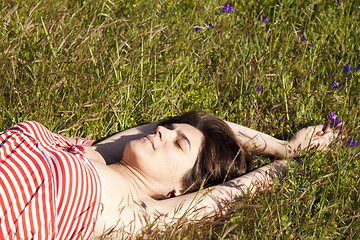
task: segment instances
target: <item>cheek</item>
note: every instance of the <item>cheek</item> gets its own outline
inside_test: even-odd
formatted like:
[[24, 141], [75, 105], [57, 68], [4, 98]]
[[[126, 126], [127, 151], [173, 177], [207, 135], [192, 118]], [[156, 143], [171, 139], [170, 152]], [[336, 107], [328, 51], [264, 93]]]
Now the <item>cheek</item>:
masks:
[[193, 168], [195, 161], [194, 161], [187, 156], [185, 156], [182, 154], [176, 153], [178, 154], [169, 154], [166, 159], [166, 163], [164, 167], [168, 169], [169, 174], [172, 174], [178, 178], [182, 178], [187, 172]]

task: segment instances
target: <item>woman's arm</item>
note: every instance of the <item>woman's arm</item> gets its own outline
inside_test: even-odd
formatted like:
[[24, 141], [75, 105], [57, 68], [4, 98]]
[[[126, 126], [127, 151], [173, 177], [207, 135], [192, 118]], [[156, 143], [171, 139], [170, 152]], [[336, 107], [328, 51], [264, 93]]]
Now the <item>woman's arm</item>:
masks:
[[329, 125], [325, 125], [311, 126], [300, 130], [296, 132], [290, 141], [280, 140], [261, 132], [230, 122], [226, 122], [232, 129], [240, 141], [248, 152], [253, 153], [262, 153], [260, 154], [275, 156], [281, 159], [288, 157], [297, 157], [301, 150], [308, 150], [313, 149], [322, 150], [326, 150], [331, 141], [333, 136], [333, 132]]
[[[186, 194], [181, 196], [163, 200], [157, 200], [147, 197], [143, 197], [139, 200], [130, 201], [128, 204], [121, 203], [116, 206], [123, 206], [116, 210], [110, 211], [109, 218], [115, 218], [111, 221], [116, 223], [114, 228], [109, 227], [103, 228], [101, 222], [97, 224], [96, 236], [100, 237], [103, 232], [110, 233], [105, 239], [125, 239], [130, 238], [139, 233], [145, 227], [153, 226], [161, 228], [167, 224], [171, 224], [181, 219], [185, 219], [188, 221], [195, 221], [207, 216], [212, 216], [218, 211], [222, 210], [225, 203], [232, 200], [246, 193], [252, 193], [264, 190], [273, 182], [274, 177], [283, 177], [287, 172], [287, 164], [285, 160], [280, 160], [259, 168], [240, 177], [226, 182], [223, 184], [204, 189], [197, 192]], [[107, 213], [105, 209], [101, 214]], [[110, 195], [115, 193], [109, 193]]]
[[289, 145], [289, 141], [280, 140], [273, 137], [264, 133], [251, 129], [235, 123], [225, 121], [231, 128], [234, 132], [238, 139], [243, 145], [246, 150], [251, 153], [261, 153], [267, 155], [275, 156], [283, 159], [288, 156], [293, 157], [294, 156], [289, 156], [287, 150]]
[[157, 201], [154, 206], [156, 210], [164, 216], [167, 216], [167, 221], [184, 217], [190, 220], [198, 220], [205, 216], [212, 215], [217, 211], [222, 209], [223, 204], [247, 193], [253, 193], [265, 190], [267, 188], [271, 185], [275, 177], [282, 178], [287, 174], [288, 169], [286, 160], [277, 160], [272, 163], [256, 169], [250, 172], [232, 180], [230, 180], [220, 185], [213, 186], [203, 190], [173, 198]]

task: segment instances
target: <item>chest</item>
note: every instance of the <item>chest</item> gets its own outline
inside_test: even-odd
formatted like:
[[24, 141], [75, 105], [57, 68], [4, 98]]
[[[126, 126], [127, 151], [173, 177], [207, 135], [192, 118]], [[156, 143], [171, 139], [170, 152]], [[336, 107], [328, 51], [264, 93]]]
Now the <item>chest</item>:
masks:
[[144, 207], [143, 203], [149, 198], [145, 196], [138, 190], [123, 176], [108, 166], [99, 163], [95, 163], [100, 176], [102, 188], [100, 209], [95, 229], [94, 236], [100, 236], [104, 233], [108, 232], [112, 229], [120, 229], [128, 225], [128, 223], [134, 220], [134, 213], [143, 211]]

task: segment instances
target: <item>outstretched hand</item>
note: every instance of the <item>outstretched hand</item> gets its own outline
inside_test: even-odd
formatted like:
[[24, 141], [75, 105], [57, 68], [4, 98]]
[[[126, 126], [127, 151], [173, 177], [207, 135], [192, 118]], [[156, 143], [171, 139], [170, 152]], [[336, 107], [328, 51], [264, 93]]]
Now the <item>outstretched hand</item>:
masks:
[[301, 150], [310, 150], [314, 149], [320, 151], [329, 149], [330, 143], [336, 138], [343, 134], [341, 130], [342, 130], [342, 123], [336, 127], [334, 131], [330, 128], [330, 124], [324, 125], [312, 126], [304, 128], [296, 132], [292, 138], [289, 143], [289, 154], [291, 157], [298, 156]]

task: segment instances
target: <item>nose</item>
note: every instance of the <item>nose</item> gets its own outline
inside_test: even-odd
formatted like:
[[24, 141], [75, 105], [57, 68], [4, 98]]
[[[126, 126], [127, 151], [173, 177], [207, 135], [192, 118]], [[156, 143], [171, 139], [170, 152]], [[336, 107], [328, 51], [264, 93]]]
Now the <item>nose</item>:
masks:
[[162, 126], [158, 126], [155, 131], [155, 134], [160, 137], [159, 138], [161, 142], [168, 140], [174, 137], [175, 135], [175, 131]]

